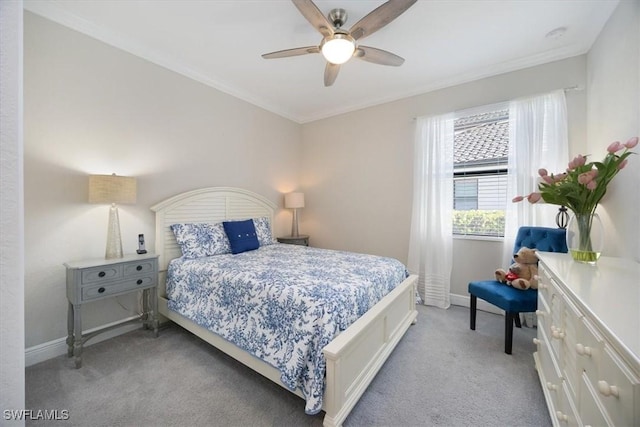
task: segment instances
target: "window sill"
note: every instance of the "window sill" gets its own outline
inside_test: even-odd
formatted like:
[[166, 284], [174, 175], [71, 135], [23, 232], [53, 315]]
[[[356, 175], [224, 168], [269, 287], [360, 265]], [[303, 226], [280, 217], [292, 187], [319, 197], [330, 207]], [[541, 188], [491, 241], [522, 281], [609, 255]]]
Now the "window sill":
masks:
[[504, 237], [500, 236], [501, 237], [493, 236], [488, 236], [468, 235], [464, 235], [454, 234], [453, 237], [454, 240], [470, 240], [485, 241], [502, 242], [504, 241]]

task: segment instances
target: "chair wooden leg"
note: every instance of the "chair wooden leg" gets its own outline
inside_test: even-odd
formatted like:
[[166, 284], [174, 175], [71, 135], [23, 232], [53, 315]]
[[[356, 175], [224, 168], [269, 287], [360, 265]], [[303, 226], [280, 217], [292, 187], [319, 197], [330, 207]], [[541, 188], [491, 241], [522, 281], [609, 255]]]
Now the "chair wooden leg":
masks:
[[506, 312], [505, 315], [505, 354], [512, 354], [513, 327], [514, 321], [514, 316], [518, 313]]
[[521, 328], [521, 322], [519, 313], [514, 313], [514, 317], [515, 325], [516, 327]]
[[470, 329], [475, 331], [476, 327], [476, 317], [477, 297], [474, 295], [469, 295], [471, 296], [470, 303]]

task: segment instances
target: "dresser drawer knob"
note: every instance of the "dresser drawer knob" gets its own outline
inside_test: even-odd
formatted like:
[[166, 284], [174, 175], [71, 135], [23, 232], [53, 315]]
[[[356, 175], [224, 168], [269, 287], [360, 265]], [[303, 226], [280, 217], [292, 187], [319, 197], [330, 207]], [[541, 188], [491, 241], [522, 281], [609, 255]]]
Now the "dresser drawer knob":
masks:
[[564, 422], [568, 421], [568, 416], [560, 411], [558, 411], [557, 410], [556, 415], [559, 421], [563, 421]]
[[139, 285], [143, 283], [143, 280], [142, 279], [138, 279], [136, 283], [138, 284], [136, 285]]
[[137, 271], [141, 271], [142, 270], [142, 266], [140, 265], [139, 264], [136, 268]]
[[539, 317], [543, 317], [546, 313], [541, 310], [540, 311], [539, 309], [535, 311], [535, 314]]
[[552, 336], [555, 339], [564, 339], [565, 335], [565, 334], [561, 329], [554, 326], [551, 326]]
[[576, 351], [579, 355], [584, 356], [591, 356], [592, 354], [591, 348], [583, 345], [579, 343], [577, 344], [576, 345]]
[[539, 282], [538, 284], [538, 288], [541, 289], [547, 289], [548, 287], [548, 285]]
[[609, 385], [606, 381], [602, 380], [598, 382], [598, 388], [600, 393], [605, 396], [612, 396], [619, 397], [619, 391], [617, 387], [618, 386], [613, 386]]
[[537, 338], [533, 338], [533, 342], [536, 346], [540, 344], [540, 340]]
[[103, 271], [100, 271], [98, 274], [98, 276], [102, 278], [103, 277], [107, 274]]
[[105, 292], [105, 288], [104, 287], [100, 287], [98, 290], [98, 293], [103, 293]]
[[558, 386], [548, 381], [546, 385], [548, 389], [552, 391], [556, 391], [558, 388]]

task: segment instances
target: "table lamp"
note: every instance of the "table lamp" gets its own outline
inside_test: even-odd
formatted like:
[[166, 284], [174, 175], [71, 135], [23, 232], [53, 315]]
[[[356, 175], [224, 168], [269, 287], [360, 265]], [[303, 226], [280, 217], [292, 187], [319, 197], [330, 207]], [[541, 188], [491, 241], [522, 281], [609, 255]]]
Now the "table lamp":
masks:
[[109, 218], [105, 259], [122, 258], [123, 254], [119, 221], [117, 203], [124, 204], [132, 204], [136, 202], [136, 178], [119, 176], [113, 175], [89, 175], [89, 203], [98, 203], [111, 204]]
[[285, 198], [284, 202], [285, 208], [293, 209], [293, 216], [291, 236], [295, 237], [299, 237], [298, 228], [298, 217], [297, 213], [298, 209], [304, 207], [304, 193], [298, 193], [294, 192], [292, 193], [285, 194]]

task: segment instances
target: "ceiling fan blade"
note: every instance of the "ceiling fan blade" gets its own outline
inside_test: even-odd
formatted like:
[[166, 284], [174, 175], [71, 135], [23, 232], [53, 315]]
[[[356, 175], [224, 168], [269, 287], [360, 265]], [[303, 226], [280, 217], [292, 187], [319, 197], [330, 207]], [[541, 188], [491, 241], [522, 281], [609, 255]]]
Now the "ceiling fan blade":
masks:
[[271, 59], [282, 58], [307, 54], [319, 53], [320, 49], [316, 46], [309, 46], [307, 47], [303, 47], [283, 50], [267, 53], [261, 56], [266, 59]]
[[311, 24], [315, 28], [325, 37], [334, 35], [333, 26], [324, 15], [311, 0], [291, 0], [300, 12]]
[[403, 64], [405, 60], [401, 57], [390, 52], [383, 50], [371, 47], [359, 45], [354, 54], [354, 56], [362, 60], [377, 64], [383, 65], [394, 66], [399, 66]]
[[327, 62], [324, 75], [324, 86], [327, 87], [332, 85], [335, 81], [337, 77], [338, 73], [340, 69], [340, 65]]
[[351, 27], [349, 31], [352, 37], [357, 40], [364, 37], [372, 34], [391, 22], [403, 13], [410, 7], [418, 1], [416, 0], [390, 0], [380, 6], [372, 11]]

